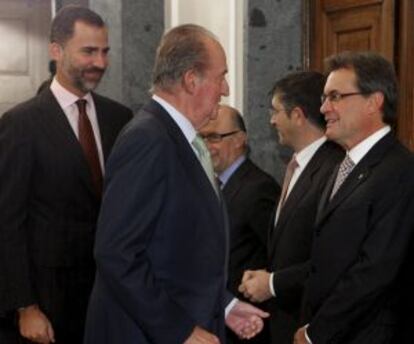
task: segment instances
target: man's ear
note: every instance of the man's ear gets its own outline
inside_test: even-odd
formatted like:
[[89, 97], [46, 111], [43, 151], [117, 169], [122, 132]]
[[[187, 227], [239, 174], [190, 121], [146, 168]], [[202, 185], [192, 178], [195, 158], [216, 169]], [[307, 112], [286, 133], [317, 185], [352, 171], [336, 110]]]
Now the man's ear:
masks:
[[302, 109], [298, 106], [295, 106], [290, 113], [290, 117], [295, 123], [299, 124], [303, 124], [303, 122], [307, 120], [307, 119]]
[[236, 141], [236, 144], [237, 148], [242, 148], [246, 146], [247, 144], [247, 136], [245, 132], [241, 131], [235, 134]]
[[375, 113], [382, 112], [384, 103], [384, 94], [381, 92], [374, 92], [369, 96], [368, 103], [368, 109], [370, 114], [373, 113]]
[[197, 86], [199, 82], [199, 75], [192, 69], [190, 69], [185, 72], [182, 78], [182, 86], [185, 91], [191, 94], [194, 94], [196, 90]]
[[57, 61], [61, 60], [63, 53], [63, 51], [62, 46], [55, 42], [52, 43], [49, 43], [49, 55], [51, 59]]

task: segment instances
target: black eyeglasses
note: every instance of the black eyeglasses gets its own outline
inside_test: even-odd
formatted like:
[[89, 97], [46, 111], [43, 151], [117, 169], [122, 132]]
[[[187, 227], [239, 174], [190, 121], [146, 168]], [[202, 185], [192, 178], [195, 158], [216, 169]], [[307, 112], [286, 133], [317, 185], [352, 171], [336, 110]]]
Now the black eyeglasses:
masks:
[[224, 137], [231, 136], [241, 131], [239, 130], [229, 132], [220, 134], [221, 133], [217, 133], [201, 134], [201, 135], [204, 140], [208, 142], [215, 143], [221, 142]]
[[338, 102], [344, 98], [351, 96], [358, 95], [366, 95], [367, 93], [362, 92], [358, 92], [342, 93], [335, 91], [333, 91], [327, 94], [322, 94], [321, 99], [322, 104], [327, 100], [329, 100], [331, 102]]

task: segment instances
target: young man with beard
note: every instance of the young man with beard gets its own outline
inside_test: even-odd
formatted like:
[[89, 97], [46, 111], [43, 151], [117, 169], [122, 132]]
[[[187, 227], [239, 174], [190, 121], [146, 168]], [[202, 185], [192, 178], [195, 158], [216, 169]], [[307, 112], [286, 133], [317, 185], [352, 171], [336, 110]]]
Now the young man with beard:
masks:
[[71, 6], [62, 9], [52, 22], [49, 51], [51, 56], [58, 68], [49, 89], [8, 111], [0, 120], [0, 234], [1, 238], [0, 263], [1, 278], [0, 293], [0, 312], [5, 314], [0, 323], [0, 338], [2, 343], [15, 343], [25, 339], [39, 343], [81, 343], [87, 304], [93, 282], [95, 269], [92, 252], [96, 222], [102, 194], [102, 179], [105, 161], [120, 130], [133, 115], [128, 108], [92, 92], [98, 85], [108, 65], [108, 36], [107, 29], [100, 16], [86, 8]]

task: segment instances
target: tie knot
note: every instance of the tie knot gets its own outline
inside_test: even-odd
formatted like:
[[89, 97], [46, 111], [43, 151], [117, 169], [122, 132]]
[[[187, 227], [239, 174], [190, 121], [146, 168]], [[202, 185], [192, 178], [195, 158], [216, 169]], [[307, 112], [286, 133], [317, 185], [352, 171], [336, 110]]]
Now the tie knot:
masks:
[[292, 158], [291, 159], [288, 164], [287, 169], [291, 171], [295, 170], [298, 166], [299, 166], [297, 161], [296, 158], [296, 154], [293, 154]]
[[348, 154], [347, 154], [341, 164], [341, 168], [345, 170], [347, 170], [352, 169], [355, 165], [355, 164], [352, 160]]
[[353, 169], [355, 165], [355, 164], [349, 156], [348, 154], [347, 154], [342, 162], [341, 162], [337, 175], [331, 194], [330, 199], [334, 198], [333, 197], [339, 189]]
[[76, 104], [78, 108], [80, 114], [86, 114], [86, 107], [87, 101], [84, 99], [78, 99], [76, 102]]

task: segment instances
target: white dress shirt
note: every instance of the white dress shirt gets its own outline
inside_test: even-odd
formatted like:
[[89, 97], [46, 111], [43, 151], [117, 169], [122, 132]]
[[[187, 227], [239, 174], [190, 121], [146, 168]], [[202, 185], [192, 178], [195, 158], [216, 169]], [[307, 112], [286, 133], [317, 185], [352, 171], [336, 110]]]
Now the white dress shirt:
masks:
[[362, 141], [351, 149], [352, 150], [347, 151], [347, 155], [351, 158], [355, 165], [357, 165], [373, 146], [387, 134], [391, 131], [391, 127], [387, 125], [378, 130], [367, 138]]
[[104, 172], [104, 162], [101, 138], [94, 101], [90, 93], [87, 93], [84, 97], [80, 98], [66, 89], [54, 78], [51, 84], [50, 89], [64, 113], [75, 135], [79, 140], [79, 131], [78, 127], [79, 111], [76, 101], [80, 99], [84, 99], [87, 101], [86, 108], [87, 115], [91, 124], [95, 139], [96, 145], [97, 145], [98, 155], [102, 172]]
[[174, 121], [179, 127], [195, 153], [197, 156], [197, 152], [193, 146], [192, 143], [194, 139], [197, 134], [197, 132], [188, 118], [187, 118], [173, 106], [165, 100], [158, 96], [154, 94], [151, 98], [162, 106]]
[[[290, 182], [288, 188], [285, 199], [287, 199], [291, 191], [308, 164], [319, 148], [326, 142], [327, 138], [323, 136], [304, 148], [300, 152], [295, 153], [295, 157], [298, 164], [298, 166], [295, 170], [293, 174]], [[271, 293], [275, 298], [276, 294], [273, 285], [273, 281], [274, 273], [272, 272], [269, 278], [269, 288]], [[280, 202], [279, 204], [276, 213], [275, 219], [274, 226], [276, 226], [280, 213]]]

